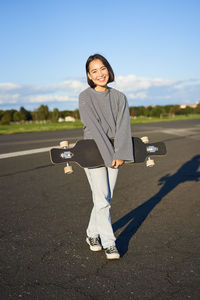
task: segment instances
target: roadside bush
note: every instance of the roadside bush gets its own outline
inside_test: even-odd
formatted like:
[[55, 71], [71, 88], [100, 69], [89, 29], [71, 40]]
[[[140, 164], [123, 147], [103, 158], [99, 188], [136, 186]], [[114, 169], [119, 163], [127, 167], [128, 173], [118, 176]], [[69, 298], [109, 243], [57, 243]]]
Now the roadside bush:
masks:
[[22, 119], [20, 119], [20, 114], [17, 110], [13, 115], [13, 120], [14, 122], [18, 122]]
[[12, 120], [12, 117], [10, 112], [5, 112], [2, 118], [1, 119], [1, 123], [0, 121], [1, 125], [9, 125]]

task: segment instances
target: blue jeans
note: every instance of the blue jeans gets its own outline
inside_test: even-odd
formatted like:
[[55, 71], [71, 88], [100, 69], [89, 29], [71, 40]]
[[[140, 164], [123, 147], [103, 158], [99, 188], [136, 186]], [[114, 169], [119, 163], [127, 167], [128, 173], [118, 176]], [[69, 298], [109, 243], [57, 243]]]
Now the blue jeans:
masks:
[[93, 208], [91, 213], [89, 222], [87, 230], [87, 236], [92, 237], [96, 237], [100, 236], [103, 247], [106, 248], [110, 246], [115, 245], [115, 241], [116, 239], [113, 232], [110, 214], [110, 209], [111, 207], [110, 202], [112, 198], [115, 185], [117, 178], [118, 173], [118, 169], [109, 168], [105, 167], [101, 167], [97, 168], [89, 168], [91, 169], [84, 168], [92, 191], [93, 204]]

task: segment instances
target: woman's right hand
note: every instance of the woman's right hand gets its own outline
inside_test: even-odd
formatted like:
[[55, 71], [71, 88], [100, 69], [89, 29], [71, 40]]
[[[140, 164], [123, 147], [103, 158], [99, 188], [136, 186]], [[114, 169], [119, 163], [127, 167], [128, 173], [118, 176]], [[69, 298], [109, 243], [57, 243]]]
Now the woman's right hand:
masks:
[[112, 168], [118, 169], [116, 168], [118, 168], [122, 165], [124, 164], [124, 160], [113, 160], [112, 163]]

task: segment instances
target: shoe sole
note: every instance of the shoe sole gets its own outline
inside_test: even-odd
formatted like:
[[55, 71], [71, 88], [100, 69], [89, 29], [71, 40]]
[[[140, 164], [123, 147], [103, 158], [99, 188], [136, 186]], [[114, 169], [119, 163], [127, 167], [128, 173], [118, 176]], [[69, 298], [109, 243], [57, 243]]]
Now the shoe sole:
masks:
[[120, 255], [114, 254], [116, 255], [110, 255], [112, 254], [108, 255], [106, 253], [106, 258], [111, 260], [116, 259], [120, 259]]
[[102, 249], [102, 247], [100, 246], [91, 246], [88, 238], [86, 238], [86, 241], [89, 246], [90, 246], [90, 250], [96, 252], [103, 250]]

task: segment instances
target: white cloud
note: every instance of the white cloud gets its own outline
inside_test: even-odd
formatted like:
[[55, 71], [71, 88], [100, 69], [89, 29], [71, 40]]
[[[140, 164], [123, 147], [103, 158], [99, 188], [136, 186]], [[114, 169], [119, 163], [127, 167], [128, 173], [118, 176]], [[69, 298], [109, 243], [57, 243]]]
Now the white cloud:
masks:
[[31, 103], [46, 103], [55, 101], [55, 102], [59, 101], [57, 102], [63, 102], [67, 101], [72, 100], [71, 98], [67, 96], [55, 95], [39, 95], [35, 96], [32, 96], [28, 98], [28, 101]]
[[8, 103], [9, 104], [13, 104], [18, 102], [20, 95], [21, 94], [5, 94], [7, 93], [0, 95], [0, 104]]
[[127, 95], [129, 99], [144, 99], [148, 97], [147, 94], [148, 93], [143, 92], [139, 92], [134, 94], [132, 93], [131, 93]]
[[79, 93], [88, 86], [85, 81], [76, 79], [77, 80], [69, 80], [62, 82], [53, 84], [45, 85], [19, 85], [12, 83], [0, 83], [0, 104], [6, 107], [14, 107], [10, 104], [15, 104], [19, 107], [24, 105], [25, 107], [31, 103], [32, 106], [38, 103], [42, 104], [46, 104], [55, 102], [59, 104], [59, 103], [72, 102], [77, 102]]
[[159, 78], [155, 78], [137, 77], [131, 73], [130, 75], [124, 76], [118, 76], [116, 77], [115, 86], [120, 90], [126, 92], [133, 91], [131, 92], [142, 90], [146, 90], [152, 87], [172, 86], [176, 84], [180, 83], [180, 80], [171, 80]]
[[[125, 76], [117, 76], [115, 82], [110, 85], [125, 93], [128, 99], [130, 105], [142, 105], [163, 104], [194, 103], [200, 99], [200, 80], [196, 79], [186, 79], [174, 80], [159, 78], [138, 77], [133, 74]], [[58, 83], [46, 85], [18, 85], [14, 83], [0, 83], [0, 104], [5, 108], [18, 108], [21, 106], [35, 108], [40, 104], [45, 104], [54, 107], [54, 101], [56, 107], [62, 106], [69, 110], [72, 107], [78, 107], [78, 96], [80, 92], [88, 87], [85, 79], [71, 79]]]
[[69, 89], [75, 92], [75, 93], [79, 93], [83, 90], [87, 88], [87, 84], [86, 83], [79, 80], [68, 80], [66, 81], [65, 81], [59, 85], [60, 88]]
[[30, 88], [31, 88], [33, 92], [47, 92], [65, 91], [78, 94], [83, 90], [87, 88], [87, 84], [83, 81], [79, 80], [68, 80], [60, 83], [55, 84], [47, 85], [42, 86], [40, 85], [29, 87]]
[[0, 92], [9, 91], [19, 89], [21, 88], [21, 86], [13, 83], [0, 83]]

